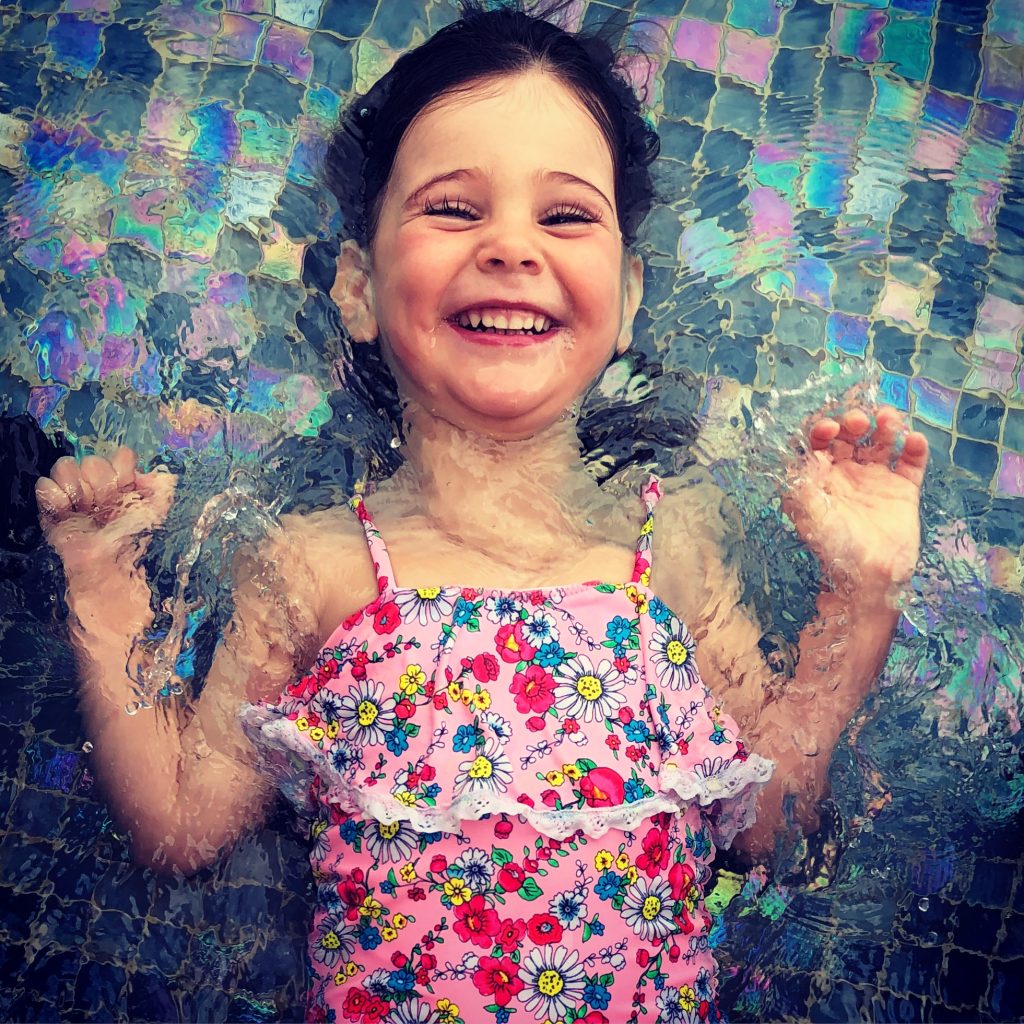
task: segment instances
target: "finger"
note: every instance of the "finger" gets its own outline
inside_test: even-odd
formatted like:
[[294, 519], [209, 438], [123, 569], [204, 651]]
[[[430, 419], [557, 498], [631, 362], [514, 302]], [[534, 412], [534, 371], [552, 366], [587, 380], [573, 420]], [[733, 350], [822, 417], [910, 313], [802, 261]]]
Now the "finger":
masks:
[[812, 449], [818, 451], [827, 449], [833, 440], [839, 435], [840, 425], [835, 419], [823, 418], [812, 424], [808, 432]]
[[151, 501], [153, 510], [161, 517], [165, 514], [170, 507], [173, 497], [178, 477], [161, 467], [156, 470], [146, 473], [136, 473], [136, 488], [140, 493]]
[[929, 457], [929, 447], [927, 439], [924, 435], [918, 432], [912, 432], [906, 438], [903, 450], [893, 468], [895, 472], [914, 483], [920, 488], [923, 482]]
[[134, 488], [138, 463], [138, 457], [132, 448], [122, 445], [114, 454], [110, 461], [116, 477], [118, 489], [122, 491]]
[[91, 489], [95, 506], [105, 508], [114, 502], [119, 496], [117, 480], [113, 466], [108, 460], [97, 456], [85, 456], [81, 464], [81, 476], [86, 493]]
[[49, 477], [41, 477], [36, 481], [35, 490], [37, 504], [41, 513], [51, 519], [59, 520], [69, 513], [73, 507], [69, 496], [66, 491]]
[[857, 444], [869, 433], [871, 426], [871, 418], [862, 410], [857, 409], [844, 412], [839, 420], [840, 429], [838, 435], [840, 441], [853, 445]]
[[66, 493], [72, 511], [85, 507], [80, 467], [76, 459], [66, 455], [55, 462], [50, 473], [50, 479]]

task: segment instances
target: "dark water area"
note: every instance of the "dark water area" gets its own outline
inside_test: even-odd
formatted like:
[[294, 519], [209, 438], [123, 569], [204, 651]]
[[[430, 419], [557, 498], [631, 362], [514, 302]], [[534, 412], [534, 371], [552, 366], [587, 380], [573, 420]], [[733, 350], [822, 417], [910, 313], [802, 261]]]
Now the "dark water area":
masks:
[[[1022, 858], [1024, 609], [1024, 9], [1018, 1], [643, 0], [631, 6], [590, 1], [569, 9], [573, 26], [645, 14], [653, 22], [622, 40], [649, 52], [627, 64], [662, 138], [661, 189], [670, 199], [651, 214], [640, 239], [647, 274], [635, 345], [588, 399], [580, 432], [600, 476], [702, 464], [731, 495], [743, 520], [745, 594], [767, 626], [763, 649], [783, 654], [813, 613], [819, 570], [780, 511], [777, 491], [792, 431], [808, 411], [854, 387], [906, 412], [933, 451], [924, 499], [924, 548], [885, 671], [834, 751], [824, 826], [804, 844], [794, 837], [771, 870], [748, 870], [726, 855], [709, 890], [724, 1003], [735, 1020], [1006, 1021], [1024, 1019], [1024, 862]], [[311, 897], [305, 841], [285, 807], [214, 867], [188, 879], [167, 879], [135, 866], [94, 779], [67, 631], [61, 568], [35, 528], [31, 481], [62, 453], [105, 453], [121, 442], [182, 474], [181, 502], [148, 556], [166, 631], [178, 630], [178, 667], [198, 690], [231, 605], [223, 552], [281, 511], [324, 507], [396, 465], [395, 432], [374, 355], [347, 350], [328, 294], [342, 218], [316, 175], [323, 140], [352, 90], [364, 90], [406, 48], [455, 17], [447, 3], [250, 0], [24, 2], [0, 4], [0, 951], [0, 1018], [12, 1020], [300, 1020]], [[196, 540], [203, 508], [242, 510]], [[175, 584], [183, 553], [192, 552], [187, 585]]]

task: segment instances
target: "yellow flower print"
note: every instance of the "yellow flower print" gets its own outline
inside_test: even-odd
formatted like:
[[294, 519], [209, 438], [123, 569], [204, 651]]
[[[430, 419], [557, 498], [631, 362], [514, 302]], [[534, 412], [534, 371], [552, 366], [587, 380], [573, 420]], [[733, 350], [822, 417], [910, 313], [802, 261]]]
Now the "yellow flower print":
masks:
[[348, 980], [344, 974], [339, 971], [333, 977], [333, 981], [336, 986], [341, 986]]
[[647, 597], [639, 591], [637, 587], [631, 584], [626, 587], [626, 592], [629, 599], [635, 606], [639, 614], [643, 614], [647, 611], [648, 605]]
[[461, 685], [458, 681], [454, 680], [447, 685], [447, 692], [450, 700], [454, 702], [458, 702], [462, 700], [463, 690]]
[[348, 961], [344, 966], [343, 970], [346, 977], [350, 978], [356, 975], [360, 969], [354, 961]]
[[693, 988], [687, 985], [682, 985], [679, 991], [679, 1002], [684, 1012], [690, 1013], [694, 1010], [697, 1004], [696, 995]]
[[477, 690], [472, 696], [473, 711], [487, 711], [490, 707], [492, 702], [490, 692], [486, 690]]
[[464, 706], [469, 707], [474, 703], [475, 696], [470, 690], [463, 690], [459, 699]]
[[340, 730], [340, 726], [338, 722], [331, 722], [326, 730], [328, 738], [332, 739], [336, 738]]
[[296, 719], [295, 723], [296, 727], [299, 731], [307, 731], [309, 728], [309, 719], [303, 716]]
[[566, 764], [561, 768], [566, 777], [573, 781], [578, 781], [582, 776], [581, 770], [574, 764]]
[[461, 878], [456, 877], [445, 881], [443, 888], [444, 894], [453, 906], [460, 906], [470, 900], [473, 894], [467, 883]]
[[378, 919], [381, 915], [383, 910], [382, 905], [374, 897], [367, 895], [359, 909], [359, 914], [364, 917], [368, 917], [374, 920]]
[[[649, 586], [651, 573], [650, 566], [649, 566], [642, 571], [640, 578], [640, 583], [645, 586]], [[645, 605], [645, 611], [646, 609], [646, 603]]]
[[400, 677], [399, 684], [399, 689], [406, 697], [412, 697], [416, 695], [425, 682], [426, 678], [425, 674], [419, 665], [411, 664], [407, 668], [405, 673]]
[[610, 868], [614, 860], [611, 853], [606, 850], [601, 850], [596, 854], [594, 862], [595, 869], [602, 871]]
[[396, 929], [400, 930], [406, 927], [410, 920], [405, 915], [398, 913], [393, 916], [392, 920], [392, 924]]
[[400, 870], [399, 874], [402, 880], [407, 883], [410, 883], [416, 879], [416, 870], [412, 863], [406, 863]]
[[398, 932], [393, 926], [384, 926], [381, 930], [381, 935], [384, 941], [393, 941], [397, 936]]
[[651, 535], [653, 528], [653, 516], [648, 516], [641, 529], [640, 534], [642, 537]]
[[459, 1019], [459, 1007], [446, 998], [442, 998], [436, 1005], [438, 1016], [438, 1024], [455, 1024]]
[[407, 790], [401, 790], [394, 794], [396, 800], [406, 806], [411, 807], [416, 805], [416, 796], [414, 793]]
[[618, 870], [623, 871], [630, 866], [630, 860], [628, 854], [622, 852], [617, 857], [615, 863]]
[[638, 877], [638, 870], [635, 866], [631, 866], [624, 872], [627, 879], [630, 884], [635, 883]]
[[309, 736], [312, 741], [319, 742], [325, 737], [325, 731], [322, 727], [314, 727], [309, 730]]
[[545, 778], [548, 783], [553, 786], [559, 786], [565, 781], [565, 777], [561, 771], [554, 769], [546, 773]]

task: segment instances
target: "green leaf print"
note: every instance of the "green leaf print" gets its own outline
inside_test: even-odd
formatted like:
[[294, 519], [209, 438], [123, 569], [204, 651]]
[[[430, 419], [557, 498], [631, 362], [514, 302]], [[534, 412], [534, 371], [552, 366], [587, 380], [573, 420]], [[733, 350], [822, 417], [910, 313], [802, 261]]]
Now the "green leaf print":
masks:
[[518, 891], [518, 895], [523, 899], [527, 901], [532, 901], [542, 896], [543, 892], [535, 880], [531, 877], [527, 877]]
[[499, 866], [512, 862], [514, 858], [510, 851], [500, 848], [495, 848], [492, 853], [492, 861]]

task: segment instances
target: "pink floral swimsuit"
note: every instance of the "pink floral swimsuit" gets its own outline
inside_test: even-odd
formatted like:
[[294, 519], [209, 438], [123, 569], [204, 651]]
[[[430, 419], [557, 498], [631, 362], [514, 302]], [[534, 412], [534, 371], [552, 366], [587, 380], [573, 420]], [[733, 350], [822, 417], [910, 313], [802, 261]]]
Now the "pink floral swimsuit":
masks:
[[380, 590], [378, 598], [337, 627], [308, 673], [288, 688], [276, 706], [252, 705], [243, 713], [248, 731], [314, 800], [311, 861], [319, 896], [311, 930], [309, 1020], [404, 1024], [660, 1021], [664, 1024], [720, 1019], [703, 893], [716, 847], [752, 821], [753, 796], [771, 774], [771, 763], [747, 751], [698, 675], [691, 632], [650, 589], [652, 528], [660, 486], [653, 476], [642, 492], [649, 513], [638, 541], [633, 579], [627, 584], [591, 583], [518, 592], [451, 586], [411, 589], [397, 585], [385, 545], [360, 497], [350, 503], [364, 527]]

